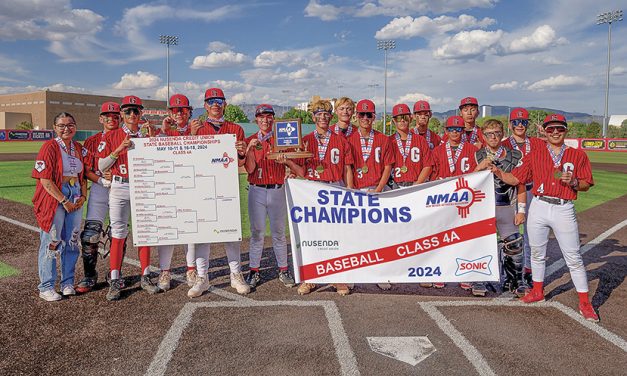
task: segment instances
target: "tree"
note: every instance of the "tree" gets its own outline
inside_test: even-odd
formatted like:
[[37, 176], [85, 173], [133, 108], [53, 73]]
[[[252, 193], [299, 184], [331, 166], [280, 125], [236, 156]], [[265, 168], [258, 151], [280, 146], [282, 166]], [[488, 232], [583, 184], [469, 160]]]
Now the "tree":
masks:
[[432, 117], [429, 121], [428, 128], [433, 132], [438, 133], [436, 134], [441, 134], [441, 123], [438, 118]]
[[278, 118], [281, 119], [300, 119], [302, 124], [314, 124], [314, 122], [312, 116], [310, 112], [294, 108], [293, 108], [288, 111], [284, 113], [282, 117]]
[[600, 124], [598, 122], [592, 121], [587, 127], [585, 131], [585, 137], [596, 138], [600, 138], [602, 135], [602, 128]]
[[224, 115], [225, 120], [228, 121], [238, 123], [248, 123], [250, 122], [246, 115], [240, 107], [236, 105], [227, 104]]
[[34, 127], [32, 123], [28, 121], [22, 121], [17, 125], [17, 129], [22, 130], [32, 130]]

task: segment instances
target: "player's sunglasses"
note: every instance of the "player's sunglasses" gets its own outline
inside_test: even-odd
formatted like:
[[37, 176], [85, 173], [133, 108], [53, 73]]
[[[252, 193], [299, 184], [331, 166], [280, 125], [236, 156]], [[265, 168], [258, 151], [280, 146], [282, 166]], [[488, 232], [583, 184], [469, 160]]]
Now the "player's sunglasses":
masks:
[[448, 132], [454, 132], [461, 133], [463, 129], [463, 127], [447, 127], [446, 130]]
[[224, 104], [225, 100], [220, 98], [211, 98], [204, 101], [210, 106], [214, 105], [218, 105], [220, 106]]
[[502, 136], [502, 132], [498, 131], [496, 132], [485, 132], [483, 133], [486, 138], [498, 138]]
[[69, 123], [67, 124], [56, 124], [55, 126], [59, 129], [61, 130], [75, 128], [76, 126], [76, 124], [74, 123]]
[[567, 128], [563, 126], [548, 126], [544, 128], [545, 132], [549, 134], [555, 133], [557, 130], [557, 133], [565, 133], [567, 130]]
[[398, 115], [393, 118], [395, 122], [406, 121], [406, 122], [410, 122], [411, 118], [410, 115]]
[[374, 118], [374, 113], [368, 112], [358, 112], [357, 115], [360, 118], [366, 118], [370, 119]]
[[316, 117], [330, 117], [332, 116], [330, 112], [324, 110], [320, 110], [318, 111], [314, 111], [313, 114]]
[[182, 113], [188, 113], [189, 111], [189, 109], [187, 108], [171, 108], [170, 111], [175, 114]]
[[132, 114], [139, 115], [140, 111], [138, 108], [132, 107], [131, 108], [127, 108], [121, 111], [126, 115], [130, 115]]
[[106, 117], [111, 118], [119, 118], [119, 113], [115, 112], [109, 112], [105, 113], [103, 113], [100, 115]]
[[528, 127], [529, 123], [529, 121], [525, 119], [514, 119], [516, 120], [511, 120], [511, 123], [513, 127], [519, 126], [521, 125], [525, 127]]

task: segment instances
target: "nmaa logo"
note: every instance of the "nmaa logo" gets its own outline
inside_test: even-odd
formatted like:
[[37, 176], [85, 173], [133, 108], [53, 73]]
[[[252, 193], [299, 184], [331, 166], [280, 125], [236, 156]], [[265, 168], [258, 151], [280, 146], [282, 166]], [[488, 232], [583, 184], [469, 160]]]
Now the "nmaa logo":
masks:
[[468, 260], [460, 258], [456, 258], [457, 265], [457, 269], [455, 275], [459, 276], [470, 273], [476, 273], [486, 275], [492, 275], [490, 267], [491, 262], [493, 257], [489, 255], [472, 260]]
[[297, 129], [293, 126], [292, 127], [292, 123], [288, 122], [285, 127], [280, 128], [278, 129], [279, 133], [287, 133], [287, 137], [291, 137], [292, 133]]
[[235, 158], [231, 158], [226, 151], [223, 155], [222, 157], [212, 158], [211, 161], [212, 164], [219, 163], [224, 164], [222, 165], [226, 168], [228, 168], [229, 164], [233, 162]]
[[458, 214], [462, 218], [466, 218], [470, 211], [470, 207], [476, 202], [482, 201], [487, 196], [482, 191], [473, 189], [469, 187], [468, 182], [464, 177], [460, 177], [456, 183], [456, 189], [452, 192], [435, 194], [427, 196], [426, 207], [456, 206], [458, 210]]

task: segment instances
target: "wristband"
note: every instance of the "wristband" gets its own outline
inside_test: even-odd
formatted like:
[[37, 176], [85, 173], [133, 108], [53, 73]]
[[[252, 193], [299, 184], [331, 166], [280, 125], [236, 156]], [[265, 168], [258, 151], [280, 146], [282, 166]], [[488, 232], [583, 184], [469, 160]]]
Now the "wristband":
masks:
[[572, 180], [570, 184], [573, 189], [576, 190], [577, 190], [579, 183], [578, 179], [576, 178]]
[[64, 205], [69, 202], [69, 199], [67, 197], [63, 197], [65, 198], [61, 201], [60, 202], [61, 205]]
[[524, 203], [518, 203], [517, 205], [518, 213], [526, 214], [526, 204]]
[[109, 156], [111, 159], [116, 160], [118, 159], [118, 155], [112, 152]]
[[238, 159], [242, 160], [246, 158], [246, 157], [245, 153], [244, 155], [240, 155], [238, 152]]

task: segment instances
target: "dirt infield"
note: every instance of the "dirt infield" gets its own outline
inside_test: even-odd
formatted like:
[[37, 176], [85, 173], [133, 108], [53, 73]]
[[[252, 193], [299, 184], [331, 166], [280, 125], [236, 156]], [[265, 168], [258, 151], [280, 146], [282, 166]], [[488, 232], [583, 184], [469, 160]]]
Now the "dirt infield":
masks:
[[[383, 292], [373, 285], [357, 285], [353, 295], [341, 298], [326, 286], [306, 297], [298, 297], [294, 289], [286, 289], [277, 280], [272, 251], [265, 249], [262, 264], [265, 280], [253, 294], [240, 298], [228, 285], [228, 267], [222, 246], [212, 247], [211, 279], [217, 290], [193, 301], [186, 297], [187, 286], [179, 284], [166, 293], [151, 297], [138, 288], [138, 268], [125, 263], [123, 270], [129, 285], [121, 301], [110, 303], [105, 300], [106, 286], [101, 282], [95, 292], [48, 304], [37, 297], [37, 233], [0, 220], [0, 260], [21, 270], [20, 275], [0, 280], [0, 374], [97, 374], [118, 375], [154, 373], [216, 373], [227, 375], [249, 372], [282, 375], [335, 375], [339, 374], [400, 375], [421, 373], [435, 375], [466, 375], [476, 373], [484, 363], [493, 374], [622, 374], [627, 367], [627, 341], [627, 322], [624, 318], [627, 307], [627, 226], [616, 232], [583, 256], [589, 273], [592, 301], [603, 319], [596, 332], [566, 314], [572, 313], [576, 318], [577, 297], [566, 268], [561, 268], [547, 279], [548, 301], [565, 309], [561, 312], [553, 306], [509, 306], [509, 299], [493, 299], [499, 295], [491, 292], [489, 299], [473, 299], [452, 284], [441, 290], [426, 289], [413, 285], [395, 285], [391, 291]], [[437, 351], [415, 367], [375, 353], [369, 348], [366, 337], [427, 336]], [[587, 243], [626, 218], [627, 195], [578, 214], [582, 244]], [[36, 227], [31, 207], [0, 199], [0, 215]], [[562, 257], [553, 238], [549, 243], [548, 266]], [[183, 253], [177, 250], [173, 265], [184, 265]], [[467, 341], [458, 343], [448, 326], [452, 327]], [[97, 266], [101, 277], [105, 274], [108, 259]], [[245, 270], [248, 262], [245, 241], [242, 256]], [[137, 258], [136, 250], [129, 250], [127, 257]], [[77, 279], [82, 276], [82, 266], [78, 263]], [[468, 357], [476, 351], [480, 358]], [[460, 306], [454, 304], [493, 304]], [[153, 266], [158, 264], [153, 251]], [[168, 359], [156, 354], [171, 354]]]

